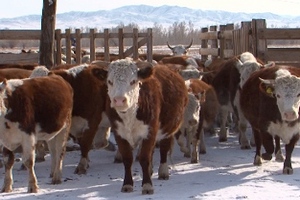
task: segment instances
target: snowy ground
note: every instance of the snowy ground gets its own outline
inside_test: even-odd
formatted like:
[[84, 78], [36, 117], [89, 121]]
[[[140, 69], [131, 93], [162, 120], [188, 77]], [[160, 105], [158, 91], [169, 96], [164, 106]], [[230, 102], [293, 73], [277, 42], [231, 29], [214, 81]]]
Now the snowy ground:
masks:
[[[241, 150], [238, 144], [236, 134], [230, 134], [228, 142], [219, 144], [216, 136], [206, 136], [207, 150], [207, 154], [200, 156], [201, 163], [195, 164], [190, 164], [188, 158], [184, 158], [182, 153], [178, 150], [178, 146], [176, 143], [170, 166], [170, 180], [165, 181], [157, 179], [157, 172], [159, 164], [159, 156], [157, 148], [154, 155], [154, 167], [153, 182], [155, 191], [153, 195], [141, 195], [141, 168], [138, 162], [135, 162], [132, 168], [134, 176], [134, 191], [131, 193], [120, 193], [123, 180], [123, 165], [113, 163], [115, 153], [102, 150], [92, 150], [90, 153], [90, 167], [86, 175], [77, 175], [73, 173], [80, 157], [80, 151], [67, 152], [64, 162], [63, 175], [63, 183], [60, 185], [51, 185], [49, 176], [50, 170], [50, 156], [46, 156], [46, 162], [36, 164], [36, 172], [40, 189], [38, 194], [27, 194], [27, 172], [18, 170], [21, 164], [20, 162], [15, 163], [13, 172], [14, 178], [13, 193], [0, 193], [0, 199], [4, 200], [9, 199], [19, 199], [23, 200], [42, 199], [62, 199], [66, 200], [85, 199], [93, 200], [116, 199], [134, 200], [139, 199], [149, 200], [156, 199], [223, 199], [290, 199], [300, 199], [300, 149], [299, 142], [294, 151], [292, 159], [292, 163], [294, 170], [294, 175], [282, 175], [283, 163], [279, 163], [273, 160], [264, 162], [262, 166], [258, 167], [252, 165], [255, 149], [247, 150]], [[0, 182], [3, 182], [4, 173], [4, 169], [1, 168]]]

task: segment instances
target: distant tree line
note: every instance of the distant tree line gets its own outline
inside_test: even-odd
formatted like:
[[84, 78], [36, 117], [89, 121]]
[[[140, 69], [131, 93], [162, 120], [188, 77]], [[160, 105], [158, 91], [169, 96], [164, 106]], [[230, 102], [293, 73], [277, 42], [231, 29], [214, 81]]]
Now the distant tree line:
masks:
[[[201, 43], [199, 36], [202, 27], [195, 27], [192, 22], [182, 22], [175, 22], [171, 25], [167, 27], [162, 25], [158, 23], [154, 23], [152, 27], [148, 27], [152, 28], [153, 40], [153, 46], [162, 45], [166, 45], [167, 40], [171, 46], [179, 44], [188, 45], [193, 38], [193, 45], [200, 45]], [[1, 40], [1, 48], [10, 48], [19, 47], [24, 48], [39, 47], [39, 41], [24, 40], [18, 41], [14, 40], [8, 41]], [[135, 28], [139, 29], [139, 32], [146, 32], [147, 28], [140, 28], [138, 24], [132, 23], [126, 25], [121, 23], [115, 27], [109, 28], [109, 32], [118, 32], [119, 29], [122, 28], [124, 32], [132, 32], [132, 29]], [[300, 41], [294, 40], [284, 40], [280, 41], [276, 40], [271, 40], [267, 42], [271, 45], [296, 45], [300, 44]], [[81, 43], [83, 48], [89, 48], [89, 39], [82, 39]], [[100, 39], [96, 39], [96, 47], [103, 47], [104, 41]], [[110, 46], [118, 46], [118, 39], [110, 39]], [[132, 39], [124, 39], [124, 45], [128, 46], [132, 45]], [[81, 32], [85, 33], [89, 32], [91, 27], [81, 27]], [[97, 32], [103, 32], [103, 28], [95, 28]], [[234, 29], [240, 28], [240, 24], [235, 24]], [[73, 33], [77, 27], [70, 27]]]

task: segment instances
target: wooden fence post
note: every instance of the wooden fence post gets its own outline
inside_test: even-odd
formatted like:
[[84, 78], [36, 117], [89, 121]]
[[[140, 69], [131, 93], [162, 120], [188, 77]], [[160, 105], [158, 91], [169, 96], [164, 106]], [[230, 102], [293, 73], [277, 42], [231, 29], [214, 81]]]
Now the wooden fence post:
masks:
[[[208, 48], [208, 40], [204, 39], [202, 39], [201, 42], [201, 48]], [[199, 52], [201, 56], [201, 61], [203, 62], [207, 60], [208, 58], [208, 56], [206, 55], [201, 55], [201, 52]], [[208, 32], [208, 28], [202, 28], [201, 31], [203, 33]]]
[[[226, 46], [225, 43], [225, 39], [223, 38], [219, 38], [220, 42], [219, 54], [220, 58], [222, 58], [223, 60], [224, 56], [224, 51]], [[220, 34], [218, 35], [225, 35], [221, 32], [225, 31], [226, 25], [220, 25], [219, 28]]]
[[90, 62], [94, 61], [95, 59], [96, 61], [95, 48], [95, 29], [90, 29], [89, 35], [90, 39], [89, 37], [90, 41]]
[[104, 60], [109, 62], [110, 61], [109, 48], [109, 29], [104, 29]]
[[153, 29], [149, 28], [147, 30], [147, 61], [151, 63], [152, 63], [153, 59], [153, 37], [152, 30]]
[[[217, 39], [212, 39], [211, 42], [211, 48], [218, 48], [218, 39], [216, 38]], [[217, 26], [210, 26], [210, 31], [215, 31], [213, 32], [217, 31]], [[217, 58], [219, 56], [211, 56], [212, 61], [213, 60]]]
[[76, 29], [75, 31], [76, 47], [76, 64], [81, 64], [82, 62], [81, 46], [81, 33], [80, 29]]
[[61, 59], [62, 59], [61, 57], [62, 53], [61, 48], [62, 44], [61, 39], [62, 39], [61, 34], [61, 29], [57, 29], [55, 32], [56, 48], [56, 53], [55, 57], [56, 59], [55, 63], [58, 65], [61, 64]]
[[252, 29], [254, 49], [254, 56], [258, 57], [260, 59], [264, 62], [266, 63], [267, 62], [266, 58], [267, 50], [267, 43], [266, 39], [259, 39], [258, 36], [260, 31], [261, 33], [263, 28], [264, 30], [266, 27], [266, 23], [265, 19], [253, 19], [252, 22]]
[[66, 62], [69, 64], [71, 64], [71, 57], [72, 59], [71, 50], [71, 30], [69, 29], [65, 29], [66, 39], [65, 38], [66, 42], [65, 40], [66, 46]]
[[118, 32], [119, 48], [119, 59], [120, 59], [124, 58], [124, 39], [123, 32], [123, 28], [119, 28]]
[[133, 30], [133, 39], [132, 37], [133, 43], [132, 45], [133, 49], [133, 58], [134, 60], [138, 59], [138, 30], [139, 29], [135, 28]]

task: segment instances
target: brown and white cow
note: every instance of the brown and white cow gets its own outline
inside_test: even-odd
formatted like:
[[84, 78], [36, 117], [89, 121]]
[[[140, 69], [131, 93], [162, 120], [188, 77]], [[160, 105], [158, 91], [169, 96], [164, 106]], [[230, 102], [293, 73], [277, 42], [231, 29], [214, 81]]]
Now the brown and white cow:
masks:
[[[54, 74], [58, 75], [62, 77], [72, 86], [74, 93], [74, 100], [72, 116], [72, 121], [70, 130], [70, 134], [76, 139], [80, 147], [81, 154], [81, 158], [75, 170], [75, 174], [85, 174], [89, 165], [89, 161], [88, 154], [90, 150], [93, 146], [93, 141], [98, 128], [103, 116], [102, 115], [105, 109], [105, 103], [107, 95], [107, 87], [105, 81], [106, 79], [102, 75], [102, 71], [99, 67], [85, 64], [77, 65], [78, 66], [66, 65], [64, 70], [63, 66], [56, 70], [51, 70], [50, 74]], [[44, 68], [40, 68], [40, 70], [35, 69], [38, 73], [42, 74], [48, 70]]]
[[240, 89], [242, 86], [252, 73], [264, 67], [268, 67], [274, 65], [274, 63], [263, 65], [257, 61], [255, 57], [249, 52], [244, 52], [240, 56], [231, 58], [224, 63], [222, 67], [215, 76], [212, 81], [212, 85], [216, 91], [220, 105], [220, 119], [221, 123], [220, 126], [219, 141], [222, 142], [227, 141], [227, 130], [226, 126], [227, 118], [229, 112], [233, 112], [238, 119], [239, 139], [240, 144], [242, 149], [250, 149], [251, 147], [246, 135], [247, 122], [242, 113], [240, 109], [239, 99], [240, 97]]
[[[198, 147], [200, 143], [200, 148], [199, 152], [202, 154], [206, 154], [206, 148], [204, 140], [204, 129], [206, 129], [211, 128], [219, 111], [219, 107], [220, 107], [215, 90], [212, 86], [199, 79], [190, 79], [186, 84], [188, 88], [188, 91], [192, 92], [194, 94], [201, 94], [201, 99], [200, 103], [201, 107], [200, 112], [200, 117], [198, 125], [197, 132], [193, 140], [193, 148]], [[199, 155], [195, 155], [193, 153], [191, 159], [191, 163], [198, 163], [199, 161]]]
[[141, 144], [139, 156], [139, 161], [143, 171], [142, 190], [142, 194], [152, 194], [154, 191], [151, 179], [152, 169], [152, 157], [156, 142], [159, 141], [161, 158], [158, 173], [159, 179], [169, 179], [169, 173], [167, 159], [167, 155], [171, 148], [173, 136], [177, 131], [182, 123], [184, 110], [187, 103], [187, 91], [184, 81], [178, 74], [164, 66], [156, 65], [154, 68], [150, 63], [136, 62], [129, 58], [115, 61], [109, 64], [108, 69], [107, 81], [109, 101], [107, 101], [107, 108], [106, 112], [111, 124], [122, 158], [125, 170], [125, 176], [121, 192], [133, 192], [133, 182], [131, 168], [133, 161], [132, 149]]
[[34, 168], [35, 162], [35, 145], [38, 140], [43, 140], [47, 141], [51, 155], [51, 170], [52, 184], [57, 184], [61, 183], [63, 157], [65, 152], [65, 148], [71, 122], [71, 115], [73, 103], [73, 91], [70, 85], [60, 77], [53, 76], [30, 79], [19, 79], [5, 80], [0, 83], [0, 101], [1, 107], [0, 124], [1, 129], [0, 140], [4, 147], [3, 152], [5, 171], [4, 183], [1, 192], [11, 192], [13, 183], [12, 172], [14, 161], [14, 151], [17, 147], [22, 146], [23, 152], [23, 162], [27, 169], [29, 174], [28, 187], [28, 192], [38, 192], [38, 186]]
[[[299, 110], [300, 102], [300, 69], [295, 67], [285, 66], [276, 66], [274, 67], [266, 68], [256, 72], [251, 75], [244, 85], [241, 92], [240, 103], [244, 115], [251, 125], [255, 139], [256, 147], [256, 152], [254, 160], [254, 165], [262, 165], [262, 158], [266, 160], [271, 160], [274, 152], [274, 147], [273, 138], [279, 137], [285, 144], [286, 157], [284, 162], [283, 171], [284, 174], [292, 174], [293, 172], [291, 161], [291, 158], [294, 147], [299, 138], [300, 126]], [[280, 146], [276, 144], [275, 152], [276, 160], [282, 158]], [[263, 145], [266, 151], [266, 153], [261, 154], [261, 145]]]
[[[199, 122], [200, 117], [200, 113], [201, 107], [200, 103], [204, 101], [203, 92], [198, 94], [194, 94], [191, 90], [189, 93], [188, 91], [188, 103], [186, 107], [185, 108], [184, 115], [184, 119], [182, 124], [178, 132], [176, 133], [175, 137], [177, 140], [177, 142], [180, 147], [181, 152], [183, 152], [185, 157], [192, 158], [190, 162], [193, 162], [193, 160], [198, 160], [199, 154], [199, 142], [198, 142], [193, 138], [196, 138], [197, 130]], [[186, 84], [186, 85], [189, 90], [189, 82], [187, 79]], [[191, 143], [192, 145], [192, 154], [191, 151]], [[201, 143], [204, 140], [200, 140]]]

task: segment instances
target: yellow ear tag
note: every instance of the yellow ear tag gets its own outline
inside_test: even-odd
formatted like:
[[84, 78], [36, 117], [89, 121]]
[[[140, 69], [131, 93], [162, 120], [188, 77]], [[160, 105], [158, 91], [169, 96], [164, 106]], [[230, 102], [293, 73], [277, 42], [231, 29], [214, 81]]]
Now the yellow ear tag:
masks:
[[266, 91], [268, 94], [272, 94], [273, 92], [271, 88], [269, 86], [266, 90]]

